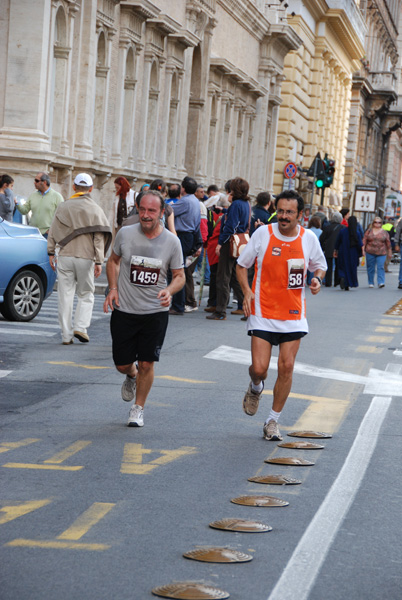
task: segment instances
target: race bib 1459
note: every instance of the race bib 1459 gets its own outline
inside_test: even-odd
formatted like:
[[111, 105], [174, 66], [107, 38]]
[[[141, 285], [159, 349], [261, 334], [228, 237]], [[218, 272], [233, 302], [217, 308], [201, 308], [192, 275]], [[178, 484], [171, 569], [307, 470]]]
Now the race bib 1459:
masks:
[[137, 256], [132, 256], [130, 266], [130, 280], [132, 284], [142, 286], [153, 286], [157, 284], [159, 279], [160, 270], [163, 264], [161, 259], [152, 258]]

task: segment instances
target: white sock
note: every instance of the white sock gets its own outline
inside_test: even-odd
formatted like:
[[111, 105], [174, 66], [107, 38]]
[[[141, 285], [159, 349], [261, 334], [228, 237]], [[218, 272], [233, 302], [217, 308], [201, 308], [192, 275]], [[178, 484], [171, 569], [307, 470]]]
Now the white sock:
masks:
[[266, 424], [272, 419], [276, 422], [278, 422], [281, 412], [275, 412], [272, 408], [270, 412], [270, 413], [267, 419], [266, 418], [265, 424]]
[[262, 391], [264, 387], [263, 381], [261, 381], [260, 384], [257, 385], [252, 382], [251, 383], [251, 389], [254, 393], [258, 393], [262, 392]]

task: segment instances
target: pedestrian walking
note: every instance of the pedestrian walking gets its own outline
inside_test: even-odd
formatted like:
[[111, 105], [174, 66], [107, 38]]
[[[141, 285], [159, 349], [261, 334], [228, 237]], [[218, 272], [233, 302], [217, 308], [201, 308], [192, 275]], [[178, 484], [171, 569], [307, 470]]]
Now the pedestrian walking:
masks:
[[[291, 389], [294, 364], [301, 340], [308, 332], [308, 325], [306, 316], [305, 285], [307, 270], [315, 272], [310, 287], [311, 294], [316, 295], [320, 290], [326, 267], [326, 262], [316, 235], [297, 224], [304, 210], [304, 201], [294, 190], [280, 193], [276, 199], [277, 223], [259, 227], [255, 232], [237, 262], [237, 276], [244, 294], [243, 308], [248, 319], [247, 326], [251, 341], [252, 362], [249, 371], [251, 381], [243, 399], [243, 410], [248, 415], [254, 415], [257, 411], [271, 359], [272, 347], [279, 345], [278, 373], [273, 392], [273, 402], [271, 411], [263, 426], [263, 435], [266, 440], [281, 440], [278, 421]], [[248, 270], [254, 263], [256, 267], [252, 289], [248, 283]]]
[[352, 287], [358, 287], [357, 268], [359, 264], [359, 259], [362, 255], [362, 248], [363, 242], [361, 234], [359, 230], [356, 217], [350, 216], [347, 221], [348, 225], [340, 230], [335, 243], [334, 258], [338, 258], [338, 268], [340, 284], [341, 289], [347, 291]]
[[47, 238], [49, 229], [52, 223], [56, 211], [58, 207], [63, 201], [63, 196], [52, 188], [49, 175], [40, 171], [34, 179], [34, 183], [36, 191], [32, 193], [24, 204], [19, 203], [15, 200], [16, 206], [18, 210], [22, 215], [26, 215], [31, 211], [32, 213], [29, 224], [38, 228], [42, 235]]
[[325, 277], [325, 287], [331, 287], [333, 282], [335, 287], [339, 285], [338, 264], [338, 259], [334, 257], [335, 242], [339, 233], [343, 226], [341, 224], [342, 218], [342, 214], [335, 210], [331, 216], [329, 225], [325, 229], [320, 236], [319, 241], [327, 262], [327, 271]]
[[[162, 220], [164, 212], [164, 199], [157, 190], [149, 190], [141, 197], [139, 205], [139, 223], [123, 227], [118, 233], [106, 269], [109, 287], [109, 292], [104, 303], [104, 311], [112, 310], [111, 329], [113, 352], [113, 360], [117, 370], [126, 376], [122, 386], [121, 393], [123, 400], [129, 402], [136, 400], [130, 410], [128, 424], [132, 427], [142, 427], [144, 423], [144, 407], [154, 379], [154, 365], [159, 359], [167, 328], [169, 308], [173, 294], [182, 289], [185, 283], [183, 255], [179, 239], [164, 227]], [[172, 273], [172, 282], [167, 286], [167, 272], [169, 268]]]
[[[90, 342], [87, 331], [90, 325], [94, 302], [94, 294], [95, 288], [94, 281], [101, 273], [105, 255], [111, 243], [112, 233], [106, 216], [103, 211], [90, 196], [93, 186], [93, 182], [90, 174], [80, 173], [74, 180], [73, 188], [75, 193], [67, 201], [60, 204], [57, 210], [49, 231], [47, 248], [51, 267], [55, 271], [57, 265], [58, 283], [58, 314], [62, 337], [62, 343], [66, 345], [73, 344], [73, 337], [84, 343]], [[79, 297], [73, 318], [73, 305], [75, 294]], [[57, 244], [59, 248], [58, 257], [55, 257]]]
[[385, 287], [385, 264], [387, 256], [391, 258], [392, 254], [390, 238], [388, 232], [382, 228], [382, 219], [376, 216], [366, 231], [363, 238], [363, 254], [366, 258], [366, 263], [369, 287], [372, 288], [374, 287], [375, 272], [377, 271], [377, 281], [379, 289]]

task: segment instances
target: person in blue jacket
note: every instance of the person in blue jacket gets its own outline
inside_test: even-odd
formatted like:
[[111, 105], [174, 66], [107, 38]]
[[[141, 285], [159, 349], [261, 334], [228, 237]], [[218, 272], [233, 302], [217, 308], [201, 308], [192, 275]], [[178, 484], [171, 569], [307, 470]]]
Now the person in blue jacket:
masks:
[[217, 300], [216, 311], [205, 318], [211, 320], [226, 320], [226, 308], [228, 304], [230, 296], [230, 288], [232, 288], [240, 307], [231, 314], [243, 314], [242, 308], [243, 294], [235, 273], [236, 259], [231, 256], [230, 251], [230, 239], [233, 234], [238, 233], [244, 233], [249, 230], [251, 211], [248, 194], [249, 190], [249, 185], [247, 181], [239, 177], [232, 179], [229, 183], [230, 193], [228, 198], [231, 202], [231, 206], [228, 210], [225, 221], [222, 225], [216, 250], [219, 260], [217, 274]]

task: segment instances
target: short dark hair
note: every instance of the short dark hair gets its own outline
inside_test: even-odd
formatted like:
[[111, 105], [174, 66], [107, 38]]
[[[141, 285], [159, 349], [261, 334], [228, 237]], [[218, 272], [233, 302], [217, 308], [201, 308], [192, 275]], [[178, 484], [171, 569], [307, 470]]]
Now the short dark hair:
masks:
[[271, 198], [269, 192], [261, 192], [257, 195], [256, 199], [256, 203], [260, 206], [266, 207], [270, 202]]
[[7, 174], [3, 174], [0, 179], [0, 187], [4, 187], [2, 186], [6, 184], [8, 185], [12, 184], [14, 181], [14, 179], [10, 176]]
[[350, 212], [350, 208], [342, 208], [340, 211], [341, 214], [344, 219], [346, 215]]
[[171, 183], [168, 189], [168, 197], [171, 199], [175, 199], [180, 197], [181, 189], [179, 184], [173, 183], [172, 185]]
[[302, 197], [294, 190], [287, 190], [282, 192], [276, 196], [275, 205], [276, 209], [277, 208], [279, 200], [283, 199], [290, 200], [296, 200], [298, 205], [298, 213], [300, 213], [304, 208], [304, 201]]
[[48, 174], [44, 172], [42, 172], [40, 176], [40, 180], [43, 182], [46, 182], [49, 187], [51, 183], [50, 178]]
[[230, 179], [225, 183], [224, 188], [227, 194], [229, 194], [231, 191], [230, 187], [232, 180], [233, 179]]
[[249, 185], [246, 180], [239, 177], [235, 177], [237, 178], [232, 179], [230, 185], [230, 190], [234, 199], [241, 199], [247, 201], [248, 199]]
[[219, 192], [219, 189], [217, 185], [213, 184], [212, 184], [208, 186], [207, 190], [207, 194], [209, 195], [211, 191], [218, 192]]
[[320, 217], [316, 216], [312, 216], [309, 221], [308, 226], [308, 228], [310, 228], [314, 227], [321, 230], [322, 224]]
[[89, 191], [92, 186], [86, 186], [74, 184], [74, 187], [75, 191], [80, 192], [84, 192], [84, 193]]
[[194, 194], [194, 193], [197, 189], [197, 183], [194, 178], [187, 176], [182, 180], [181, 185], [184, 189], [187, 195], [188, 194]]
[[144, 192], [141, 197], [137, 204], [140, 209], [140, 204], [142, 199], [147, 196], [153, 196], [159, 199], [161, 204], [161, 211], [164, 210], [165, 206], [165, 202], [163, 197], [161, 193], [157, 190], [153, 190], [149, 189], [149, 190]]
[[149, 189], [152, 190], [156, 190], [160, 192], [162, 194], [166, 193], [167, 186], [164, 180], [160, 178], [157, 178], [151, 182]]

